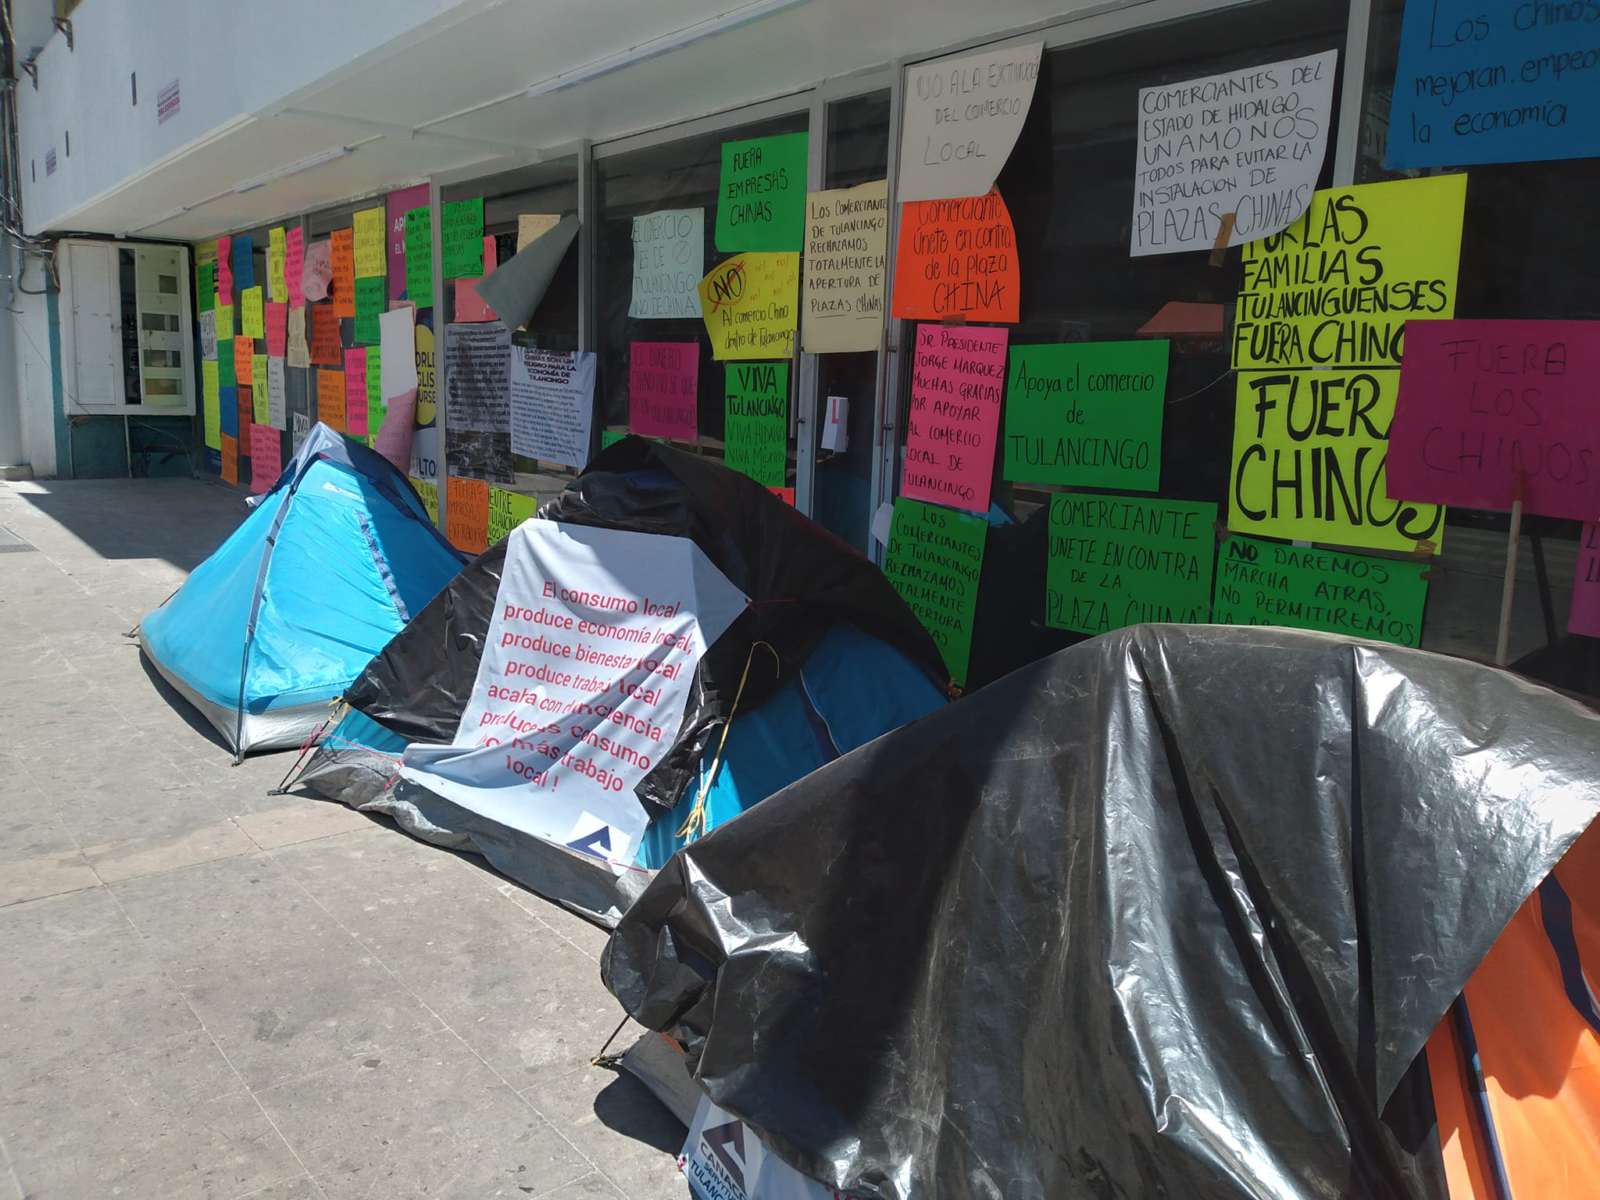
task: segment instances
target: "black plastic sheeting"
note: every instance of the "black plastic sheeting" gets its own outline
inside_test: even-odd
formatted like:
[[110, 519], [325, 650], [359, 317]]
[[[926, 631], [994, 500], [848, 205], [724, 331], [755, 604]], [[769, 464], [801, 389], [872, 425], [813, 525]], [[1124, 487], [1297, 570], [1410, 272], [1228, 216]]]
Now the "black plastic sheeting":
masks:
[[602, 959], [605, 982], [641, 1023], [680, 1036], [711, 1099], [751, 1123], [792, 1166], [853, 1195], [900, 1198], [1443, 1197], [1423, 1044], [1516, 908], [1600, 810], [1600, 717], [1556, 694], [1478, 664], [1319, 634], [1200, 626], [1143, 626], [1093, 639], [1039, 662], [824, 767], [675, 856], [622, 919]]
[[[944, 688], [949, 677], [931, 638], [882, 573], [865, 557], [747, 477], [717, 462], [631, 436], [608, 448], [538, 515], [564, 522], [691, 538], [752, 604], [708, 650], [699, 664], [676, 742], [635, 790], [652, 816], [670, 811], [695, 773], [706, 745], [727, 719], [743, 678], [742, 709], [757, 708], [794, 675], [822, 635], [836, 623], [846, 623], [896, 648]], [[472, 690], [497, 592], [505, 548], [502, 541], [475, 560], [371, 662], [344, 697], [351, 706], [413, 742], [450, 743]], [[777, 656], [752, 651], [764, 642]]]

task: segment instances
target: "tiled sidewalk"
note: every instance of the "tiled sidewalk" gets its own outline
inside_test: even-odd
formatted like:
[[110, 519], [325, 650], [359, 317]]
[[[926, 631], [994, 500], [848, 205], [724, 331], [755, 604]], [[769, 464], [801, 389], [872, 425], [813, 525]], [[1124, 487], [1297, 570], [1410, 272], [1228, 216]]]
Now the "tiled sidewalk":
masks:
[[465, 858], [414, 841], [390, 826], [327, 803], [268, 796], [293, 756], [252, 757], [242, 766], [162, 692], [123, 633], [175, 588], [245, 514], [239, 493], [190, 480], [0, 484], [0, 1113], [0, 1198], [301, 1198], [678, 1197], [687, 1193], [672, 1161], [684, 1131], [634, 1080], [586, 1065], [621, 1017], [597, 973], [603, 934]]

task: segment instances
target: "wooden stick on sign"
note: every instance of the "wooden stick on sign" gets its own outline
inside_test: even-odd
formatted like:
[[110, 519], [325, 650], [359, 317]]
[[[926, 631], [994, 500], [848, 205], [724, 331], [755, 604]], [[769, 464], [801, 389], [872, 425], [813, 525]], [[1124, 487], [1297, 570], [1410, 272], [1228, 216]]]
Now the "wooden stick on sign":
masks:
[[1503, 582], [1500, 614], [1494, 663], [1501, 668], [1508, 664], [1510, 629], [1523, 508], [1524, 484], [1523, 478], [1519, 475], [1516, 484], [1513, 503], [1510, 515], [1505, 571]]

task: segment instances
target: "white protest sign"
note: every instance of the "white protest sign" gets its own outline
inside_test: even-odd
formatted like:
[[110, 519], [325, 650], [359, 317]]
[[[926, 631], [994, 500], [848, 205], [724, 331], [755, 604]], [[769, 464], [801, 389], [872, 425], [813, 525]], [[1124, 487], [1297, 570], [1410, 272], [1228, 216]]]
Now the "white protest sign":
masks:
[[509, 431], [510, 420], [508, 379], [511, 345], [510, 331], [498, 322], [449, 325], [446, 341], [446, 366], [445, 375], [447, 427], [452, 434], [460, 432], [504, 433]]
[[662, 210], [632, 218], [633, 266], [632, 287], [628, 317], [635, 319], [699, 318], [702, 311], [697, 288], [704, 273], [704, 212], [702, 208]]
[[827, 404], [821, 441], [821, 449], [841, 453], [848, 450], [848, 424], [849, 402], [847, 397], [830, 394], [827, 398]]
[[839, 1200], [840, 1193], [805, 1176], [770, 1152], [749, 1125], [701, 1096], [678, 1163], [689, 1184], [692, 1194], [705, 1200]]
[[1232, 230], [1222, 245], [1238, 245], [1280, 232], [1305, 212], [1317, 183], [1326, 151], [1337, 51], [1328, 52], [1140, 90], [1130, 255], [1134, 257], [1217, 248], [1225, 216], [1233, 214]]
[[310, 418], [308, 414], [296, 412], [292, 414], [292, 451], [298, 452], [309, 432], [310, 426]]
[[633, 789], [673, 745], [681, 726], [694, 672], [705, 651], [749, 603], [690, 539], [529, 519], [509, 533], [501, 579], [474, 687], [452, 746], [408, 745], [401, 768], [402, 776], [498, 823], [619, 864], [629, 864], [649, 821]]
[[268, 357], [268, 376], [267, 380], [268, 398], [268, 422], [273, 428], [281, 430], [286, 428], [285, 360], [281, 357]]
[[514, 454], [582, 469], [588, 460], [597, 356], [592, 352], [551, 352], [513, 345], [511, 352], [509, 388], [510, 394], [511, 447]]
[[202, 360], [217, 361], [217, 338], [216, 315], [214, 310], [200, 312], [199, 319], [201, 338]]
[[1017, 141], [1033, 98], [1043, 43], [1033, 43], [916, 64], [907, 69], [897, 200], [903, 202], [962, 198], [987, 194]]
[[414, 316], [414, 310], [408, 306], [382, 313], [379, 317], [380, 351], [380, 396], [387, 403], [390, 399], [418, 389]]

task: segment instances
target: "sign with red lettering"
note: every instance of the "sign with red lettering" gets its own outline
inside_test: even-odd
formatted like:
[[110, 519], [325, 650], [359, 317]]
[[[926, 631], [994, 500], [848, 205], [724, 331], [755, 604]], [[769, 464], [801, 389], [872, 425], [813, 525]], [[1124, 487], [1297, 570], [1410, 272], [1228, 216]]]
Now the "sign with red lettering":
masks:
[[676, 743], [698, 661], [749, 603], [690, 539], [529, 519], [509, 532], [501, 579], [473, 691], [451, 746], [410, 745], [403, 756], [402, 776], [503, 825], [622, 866], [632, 863], [649, 819], [633, 789]]
[[1526, 512], [1593, 521], [1600, 512], [1600, 321], [1459, 320], [1408, 323], [1395, 414], [1389, 437], [1388, 484], [1391, 497], [1509, 511], [1520, 484]]
[[976, 512], [986, 512], [989, 506], [1009, 330], [990, 327], [952, 327], [924, 324], [917, 327], [911, 394], [900, 495]]
[[938, 320], [950, 318], [1011, 323], [1019, 321], [1020, 279], [1013, 224], [999, 190], [990, 190], [985, 196], [902, 204], [893, 288], [892, 316], [896, 318]]
[[641, 436], [695, 440], [697, 436], [697, 402], [699, 347], [695, 342], [634, 342], [630, 344], [629, 430]]

